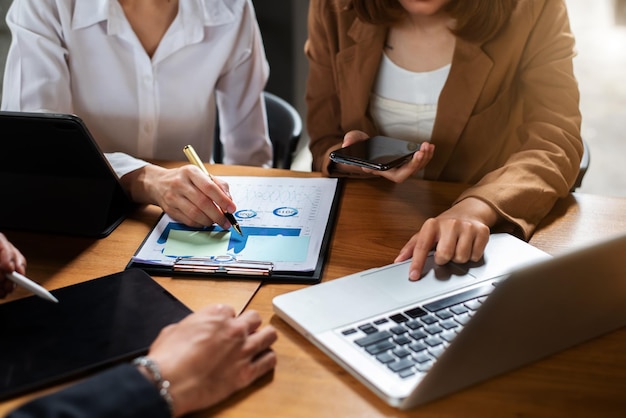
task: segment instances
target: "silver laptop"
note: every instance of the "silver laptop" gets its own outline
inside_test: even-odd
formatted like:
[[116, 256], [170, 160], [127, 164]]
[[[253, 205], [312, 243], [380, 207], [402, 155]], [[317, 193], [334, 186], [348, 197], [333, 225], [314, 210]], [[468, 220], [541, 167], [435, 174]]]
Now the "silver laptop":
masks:
[[425, 271], [425, 277], [416, 283], [408, 280], [409, 261], [369, 270], [275, 297], [272, 303], [277, 314], [389, 404], [400, 409], [409, 409], [626, 325], [626, 265], [622, 262], [626, 249], [626, 235], [554, 258], [509, 234], [492, 234], [482, 263], [436, 266], [430, 256]]

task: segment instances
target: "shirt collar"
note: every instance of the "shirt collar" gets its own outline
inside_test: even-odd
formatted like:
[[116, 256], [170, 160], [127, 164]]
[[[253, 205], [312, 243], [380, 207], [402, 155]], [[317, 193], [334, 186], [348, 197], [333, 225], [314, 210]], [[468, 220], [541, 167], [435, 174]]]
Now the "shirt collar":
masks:
[[109, 12], [112, 1], [117, 2], [116, 0], [90, 0], [86, 1], [76, 1], [72, 21], [72, 29], [75, 30], [84, 28], [105, 20], [109, 17]]
[[[180, 0], [179, 11], [187, 37], [194, 37], [193, 34], [207, 26], [216, 26], [229, 23], [235, 20], [236, 15], [233, 11], [233, 7], [239, 7], [240, 2], [234, 1], [194, 0]], [[117, 0], [89, 0], [85, 1], [76, 1], [72, 21], [72, 29], [76, 30], [90, 26], [102, 21], [108, 21], [108, 34], [118, 33], [120, 29], [119, 23], [121, 8]]]

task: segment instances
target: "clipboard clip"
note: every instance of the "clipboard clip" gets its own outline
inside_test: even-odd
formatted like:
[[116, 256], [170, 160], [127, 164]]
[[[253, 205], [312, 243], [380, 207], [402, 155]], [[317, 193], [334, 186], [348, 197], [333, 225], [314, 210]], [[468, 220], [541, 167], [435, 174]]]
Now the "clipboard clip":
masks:
[[266, 276], [270, 275], [274, 267], [272, 262], [245, 260], [239, 260], [232, 256], [228, 255], [216, 256], [206, 258], [200, 257], [180, 257], [176, 259], [173, 265], [173, 271], [205, 273], [210, 274], [214, 273], [246, 275], [259, 275]]

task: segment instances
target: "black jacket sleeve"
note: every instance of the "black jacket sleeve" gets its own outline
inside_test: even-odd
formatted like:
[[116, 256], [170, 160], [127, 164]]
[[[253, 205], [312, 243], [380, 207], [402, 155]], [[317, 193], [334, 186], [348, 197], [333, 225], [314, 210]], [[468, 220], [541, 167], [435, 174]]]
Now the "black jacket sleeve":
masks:
[[166, 402], [161, 398], [155, 386], [147, 379], [133, 366], [129, 364], [122, 364], [57, 392], [34, 400], [23, 405], [10, 413], [6, 418], [55, 418], [88, 417], [92, 418], [107, 417], [136, 417], [167, 418], [171, 416]]

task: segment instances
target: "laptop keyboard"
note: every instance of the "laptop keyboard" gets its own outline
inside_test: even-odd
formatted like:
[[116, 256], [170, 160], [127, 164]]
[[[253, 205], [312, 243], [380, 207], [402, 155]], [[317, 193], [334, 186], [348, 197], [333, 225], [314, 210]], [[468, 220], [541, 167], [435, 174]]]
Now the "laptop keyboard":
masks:
[[493, 290], [493, 284], [488, 284], [428, 303], [385, 315], [341, 330], [341, 334], [347, 338], [366, 353], [375, 358], [380, 365], [395, 373], [401, 378], [405, 378], [428, 371], [435, 361], [480, 306], [485, 298]]

